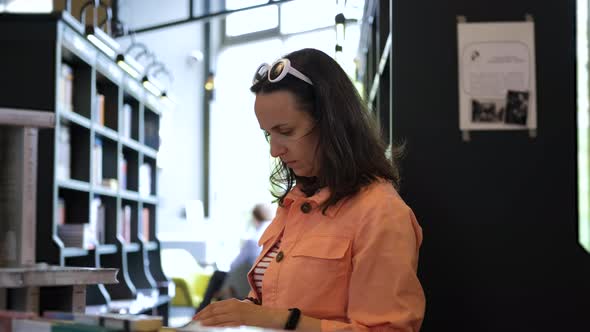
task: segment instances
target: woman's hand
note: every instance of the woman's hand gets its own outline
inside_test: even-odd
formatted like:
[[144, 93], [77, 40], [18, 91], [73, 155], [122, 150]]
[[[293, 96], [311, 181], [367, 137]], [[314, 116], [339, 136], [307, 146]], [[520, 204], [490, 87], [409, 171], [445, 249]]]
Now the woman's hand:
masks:
[[215, 302], [210, 304], [194, 316], [193, 320], [199, 321], [203, 326], [238, 326], [243, 325], [277, 329], [282, 329], [290, 313], [286, 310], [268, 308], [260, 305], [256, 305], [249, 301], [242, 301], [235, 299], [226, 300]]

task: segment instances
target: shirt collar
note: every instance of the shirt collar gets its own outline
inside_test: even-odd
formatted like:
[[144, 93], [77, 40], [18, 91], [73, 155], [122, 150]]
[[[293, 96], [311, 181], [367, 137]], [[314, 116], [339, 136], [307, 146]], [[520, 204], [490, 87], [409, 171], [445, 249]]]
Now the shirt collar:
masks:
[[[284, 208], [289, 208], [292, 203], [298, 199], [303, 199], [311, 203], [314, 209], [324, 203], [330, 197], [331, 191], [330, 189], [326, 187], [322, 188], [313, 195], [307, 198], [301, 189], [297, 184], [287, 195], [284, 199], [283, 204]], [[326, 214], [328, 217], [333, 218], [337, 215], [338, 212], [346, 198], [344, 198], [337, 202], [337, 204], [331, 206], [327, 209]]]

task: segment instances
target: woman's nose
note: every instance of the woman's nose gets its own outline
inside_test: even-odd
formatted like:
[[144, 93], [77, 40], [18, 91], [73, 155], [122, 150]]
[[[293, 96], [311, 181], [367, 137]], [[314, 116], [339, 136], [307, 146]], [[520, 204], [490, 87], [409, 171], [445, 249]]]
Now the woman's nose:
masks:
[[285, 146], [282, 144], [280, 144], [274, 140], [271, 139], [270, 144], [271, 150], [270, 148], [270, 153], [273, 158], [275, 158], [279, 157], [284, 154], [287, 150]]

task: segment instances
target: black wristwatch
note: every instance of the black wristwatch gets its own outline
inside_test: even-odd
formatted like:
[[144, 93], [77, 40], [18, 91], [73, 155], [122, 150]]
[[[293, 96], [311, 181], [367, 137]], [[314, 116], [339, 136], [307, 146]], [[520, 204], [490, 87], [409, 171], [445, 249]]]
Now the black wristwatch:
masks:
[[284, 327], [284, 330], [295, 330], [298, 324], [300, 318], [301, 312], [298, 308], [292, 308], [288, 309], [290, 313], [286, 323]]

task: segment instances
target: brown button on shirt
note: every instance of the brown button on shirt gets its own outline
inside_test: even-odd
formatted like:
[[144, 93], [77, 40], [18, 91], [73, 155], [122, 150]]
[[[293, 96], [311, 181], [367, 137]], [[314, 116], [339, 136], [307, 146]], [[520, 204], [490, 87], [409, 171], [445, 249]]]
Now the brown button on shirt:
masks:
[[281, 250], [276, 256], [275, 258], [276, 262], [281, 262], [284, 257], [284, 254]]
[[306, 214], [310, 212], [312, 209], [312, 207], [310, 203], [308, 202], [306, 202], [302, 204], [300, 208], [302, 212]]

